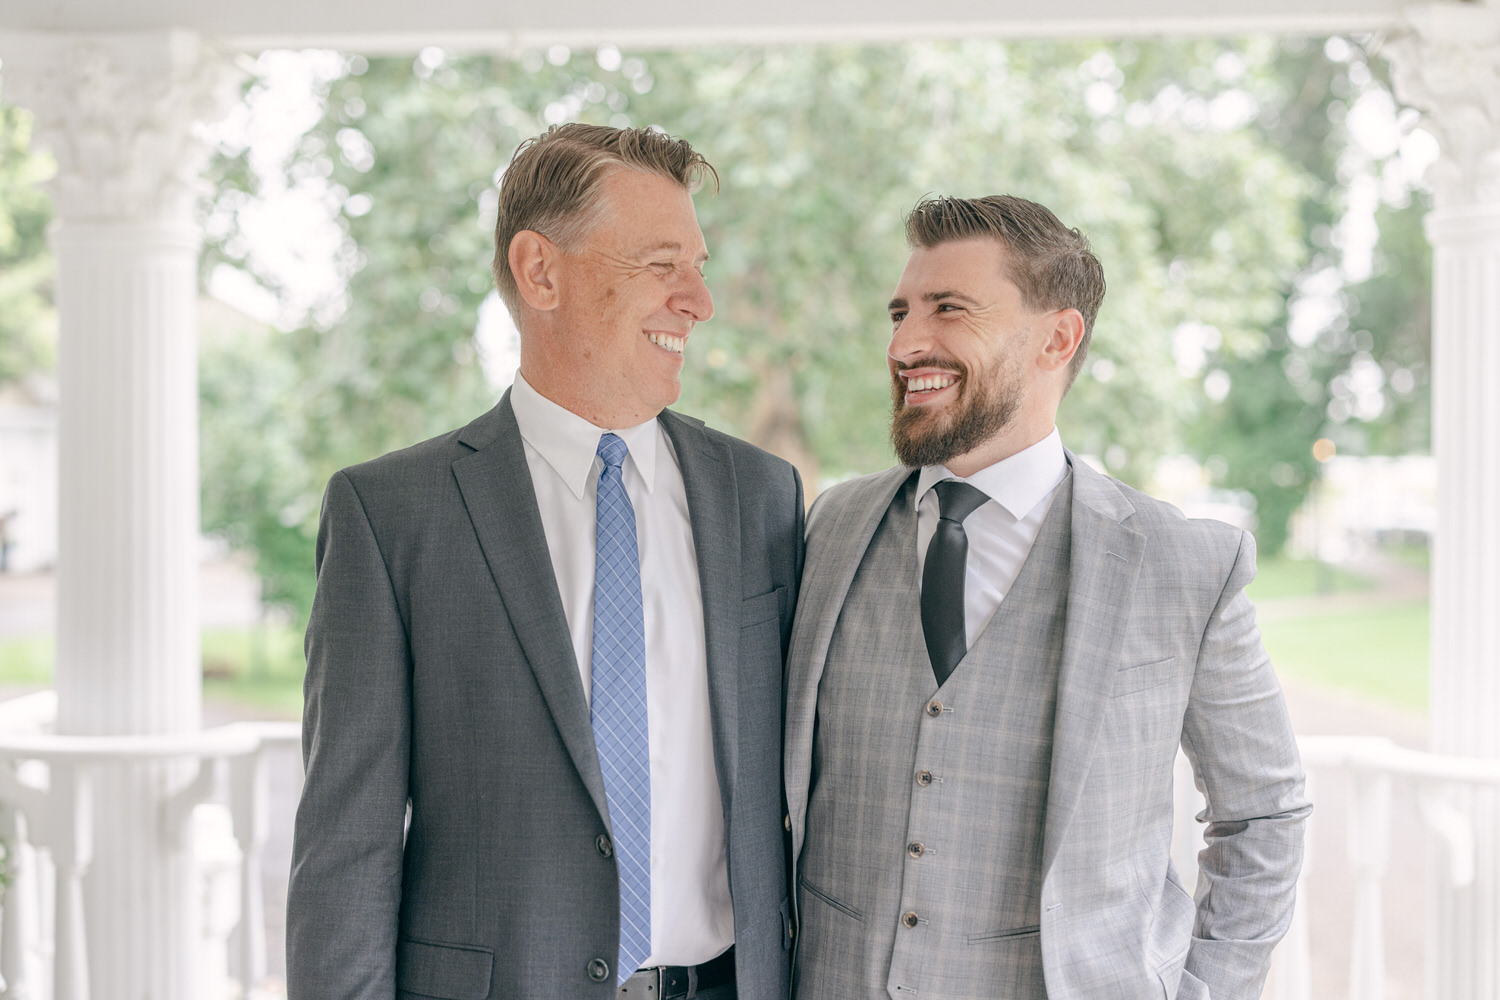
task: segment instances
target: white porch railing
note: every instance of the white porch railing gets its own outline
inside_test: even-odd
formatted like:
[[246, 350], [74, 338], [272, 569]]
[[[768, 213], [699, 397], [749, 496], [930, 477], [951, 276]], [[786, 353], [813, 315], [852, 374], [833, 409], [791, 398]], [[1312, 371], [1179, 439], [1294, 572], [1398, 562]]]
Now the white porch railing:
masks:
[[[48, 691], [0, 704], [0, 840], [7, 846], [6, 883], [0, 900], [0, 998], [7, 1000], [89, 1000], [81, 883], [91, 856], [91, 788], [107, 778], [112, 762], [196, 761], [197, 776], [165, 804], [167, 830], [194, 837], [203, 889], [205, 1000], [256, 997], [267, 967], [261, 858], [269, 830], [267, 751], [298, 746], [298, 723], [238, 723], [190, 734], [165, 737], [61, 737], [49, 734], [56, 701]], [[1357, 1000], [1384, 1000], [1387, 980], [1382, 889], [1390, 857], [1392, 788], [1402, 782], [1411, 788], [1425, 835], [1439, 846], [1437, 874], [1459, 888], [1473, 882], [1476, 861], [1473, 828], [1453, 800], [1477, 789], [1500, 790], [1500, 762], [1439, 755], [1403, 748], [1382, 737], [1305, 736], [1298, 740], [1316, 806], [1318, 779], [1344, 777], [1347, 791], [1345, 862], [1354, 878], [1348, 996]], [[1290, 930], [1276, 953], [1267, 1000], [1312, 1000], [1312, 936], [1306, 905], [1311, 855], [1299, 888], [1299, 903]], [[1202, 807], [1184, 758], [1179, 756], [1174, 860], [1186, 883], [1193, 884], [1203, 829], [1194, 816]], [[235, 941], [237, 982], [228, 978], [231, 939]], [[1402, 856], [1398, 865], [1426, 865], [1425, 857]]]
[[[1382, 885], [1390, 862], [1392, 788], [1398, 783], [1408, 783], [1414, 793], [1418, 816], [1429, 840], [1439, 847], [1436, 875], [1459, 889], [1473, 883], [1476, 863], [1474, 832], [1467, 816], [1454, 805], [1454, 797], [1483, 789], [1500, 789], [1500, 761], [1441, 755], [1400, 747], [1387, 738], [1356, 736], [1300, 736], [1299, 745], [1315, 809], [1311, 823], [1318, 823], [1318, 778], [1342, 773], [1348, 784], [1345, 860], [1354, 878], [1352, 935], [1347, 996], [1356, 1000], [1385, 1000], [1387, 979]], [[1277, 950], [1265, 995], [1268, 1000], [1312, 1000], [1311, 929], [1306, 907], [1309, 873], [1314, 863], [1310, 849], [1298, 890], [1298, 904], [1289, 932]], [[1202, 827], [1194, 817], [1204, 804], [1193, 785], [1186, 758], [1179, 755], [1174, 860], [1187, 886], [1195, 884], [1197, 851], [1202, 848]], [[1426, 865], [1426, 856], [1397, 858], [1400, 865]]]
[[[163, 736], [67, 737], [50, 733], [57, 705], [51, 691], [0, 703], [0, 838], [7, 848], [6, 883], [0, 901], [0, 996], [8, 1000], [89, 1000], [89, 984], [82, 883], [93, 853], [92, 789], [97, 782], [108, 781], [112, 764], [174, 761], [198, 767], [195, 776], [163, 803], [167, 836], [192, 837], [201, 880], [204, 924], [202, 962], [205, 1000], [255, 997], [267, 968], [261, 858], [269, 830], [268, 750], [300, 743], [300, 725], [294, 722], [241, 722], [187, 734]], [[238, 984], [228, 977], [230, 938], [237, 927]]]

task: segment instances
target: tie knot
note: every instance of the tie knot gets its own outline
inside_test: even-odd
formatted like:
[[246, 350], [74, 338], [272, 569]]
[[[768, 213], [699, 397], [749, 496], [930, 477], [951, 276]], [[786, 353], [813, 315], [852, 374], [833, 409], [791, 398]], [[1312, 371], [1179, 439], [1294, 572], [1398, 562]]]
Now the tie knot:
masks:
[[969, 484], [956, 480], [945, 480], [934, 484], [933, 489], [937, 495], [940, 507], [940, 518], [961, 523], [975, 510], [989, 499], [985, 493]]
[[612, 433], [607, 433], [601, 436], [596, 453], [604, 461], [606, 468], [620, 468], [628, 452], [628, 448], [621, 438]]

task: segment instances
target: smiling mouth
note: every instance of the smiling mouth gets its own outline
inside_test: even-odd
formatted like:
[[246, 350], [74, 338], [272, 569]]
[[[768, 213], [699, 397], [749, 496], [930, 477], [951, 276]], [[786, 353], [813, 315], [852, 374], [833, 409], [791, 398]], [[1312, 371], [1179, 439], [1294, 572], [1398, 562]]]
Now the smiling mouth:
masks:
[[648, 340], [656, 346], [672, 353], [681, 355], [684, 351], [687, 338], [685, 335], [674, 335], [663, 332], [652, 331], [647, 333]]
[[905, 382], [906, 398], [907, 403], [920, 403], [960, 381], [960, 377], [957, 373], [947, 372], [941, 372], [914, 376], [898, 373]]

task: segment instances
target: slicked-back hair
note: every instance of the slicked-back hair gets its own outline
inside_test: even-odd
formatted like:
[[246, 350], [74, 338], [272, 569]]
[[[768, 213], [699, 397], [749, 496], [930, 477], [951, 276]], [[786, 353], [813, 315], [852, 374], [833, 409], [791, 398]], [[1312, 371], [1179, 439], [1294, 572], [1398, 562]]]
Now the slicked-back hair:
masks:
[[514, 154], [501, 179], [492, 270], [497, 288], [513, 316], [517, 316], [519, 292], [508, 262], [508, 248], [517, 233], [528, 230], [541, 233], [566, 252], [574, 252], [597, 220], [602, 180], [613, 169], [631, 169], [662, 176], [679, 184], [691, 194], [697, 191], [707, 176], [718, 182], [716, 170], [687, 142], [651, 128], [619, 128], [570, 123], [550, 127], [546, 132], [523, 143]]
[[1081, 370], [1090, 344], [1093, 325], [1106, 290], [1103, 269], [1080, 230], [1067, 228], [1047, 207], [1015, 196], [995, 195], [971, 199], [941, 196], [924, 199], [906, 216], [906, 236], [909, 247], [930, 249], [949, 242], [980, 238], [998, 240], [1007, 251], [1003, 256], [1008, 275], [1021, 291], [1023, 304], [1034, 311], [1076, 308], [1084, 319], [1084, 336], [1069, 366], [1068, 388]]

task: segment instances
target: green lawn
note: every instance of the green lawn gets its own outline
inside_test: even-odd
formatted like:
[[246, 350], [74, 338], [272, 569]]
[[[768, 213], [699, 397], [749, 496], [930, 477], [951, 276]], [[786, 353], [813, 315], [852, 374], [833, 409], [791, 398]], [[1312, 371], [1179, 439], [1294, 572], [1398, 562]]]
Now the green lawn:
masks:
[[1258, 562], [1256, 578], [1247, 589], [1247, 594], [1256, 602], [1334, 592], [1341, 593], [1371, 590], [1372, 583], [1365, 578], [1334, 566], [1313, 560], [1276, 557]]
[[[270, 718], [297, 718], [301, 715], [303, 666], [301, 631], [279, 625], [252, 629], [209, 630], [201, 636], [205, 698], [238, 706], [252, 714]], [[0, 640], [0, 686], [21, 687], [50, 685], [56, 650], [50, 635]]]
[[[1426, 601], [1397, 604], [1380, 602], [1372, 596], [1370, 606], [1328, 611], [1309, 600], [1306, 614], [1277, 617], [1261, 624], [1263, 639], [1280, 676], [1346, 692], [1405, 708], [1425, 710], [1427, 704], [1429, 608]], [[1305, 560], [1278, 557], [1260, 562], [1258, 576], [1246, 592], [1258, 602], [1329, 594], [1367, 593], [1373, 589], [1370, 581], [1340, 569]], [[1409, 565], [1426, 566], [1426, 549], [1396, 550], [1387, 554]]]
[[1267, 622], [1262, 627], [1263, 640], [1280, 676], [1353, 693], [1400, 707], [1425, 710], [1428, 697], [1428, 656], [1429, 610], [1426, 601], [1384, 606], [1338, 614], [1316, 614]]

